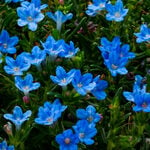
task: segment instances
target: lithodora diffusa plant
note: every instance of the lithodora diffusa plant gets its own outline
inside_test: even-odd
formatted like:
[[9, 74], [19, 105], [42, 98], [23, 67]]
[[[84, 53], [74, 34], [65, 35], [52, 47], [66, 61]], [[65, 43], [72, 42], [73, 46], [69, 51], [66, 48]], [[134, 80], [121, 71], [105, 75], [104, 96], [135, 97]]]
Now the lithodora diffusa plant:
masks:
[[44, 149], [61, 150], [128, 150], [150, 150], [150, 127], [149, 123], [150, 119], [150, 43], [150, 0], [132, 0], [128, 1], [122, 0], [39, 0], [1, 0], [0, 5], [0, 102], [0, 149], [17, 150], [46, 150]]

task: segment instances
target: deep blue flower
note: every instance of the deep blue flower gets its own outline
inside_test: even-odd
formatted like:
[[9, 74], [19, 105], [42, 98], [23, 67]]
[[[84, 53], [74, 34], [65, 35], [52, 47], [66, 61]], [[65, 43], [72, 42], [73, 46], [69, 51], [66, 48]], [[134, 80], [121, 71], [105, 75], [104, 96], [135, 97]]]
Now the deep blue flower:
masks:
[[88, 7], [86, 11], [86, 14], [90, 16], [96, 16], [100, 11], [105, 9], [106, 4], [107, 0], [93, 0], [93, 4], [88, 5]]
[[9, 37], [9, 35], [7, 31], [6, 30], [2, 30], [1, 34], [0, 35], [0, 51], [3, 53], [7, 53], [12, 54], [16, 53], [16, 48], [14, 47], [18, 42], [19, 40], [17, 36]]
[[29, 7], [23, 7], [25, 6], [21, 7], [18, 7], [17, 9], [17, 13], [20, 18], [19, 17], [17, 24], [18, 22], [18, 25], [22, 27], [23, 26], [28, 25], [28, 27], [31, 31], [35, 31], [37, 28], [37, 23], [43, 20], [44, 16], [41, 12], [41, 10], [37, 8], [36, 7], [34, 3], [31, 3], [27, 6]]
[[50, 18], [57, 23], [56, 24], [57, 28], [56, 26], [57, 30], [59, 30], [60, 32], [63, 23], [64, 23], [68, 20], [72, 19], [73, 15], [72, 13], [66, 14], [65, 15], [60, 11], [59, 10], [57, 11], [53, 14], [54, 13], [48, 12], [46, 13], [48, 16]]
[[59, 100], [60, 99], [56, 99], [53, 103], [48, 102], [48, 101], [44, 103], [44, 106], [43, 107], [39, 107], [38, 116], [38, 118], [35, 118], [35, 122], [38, 124], [45, 125], [51, 125], [58, 120], [59, 117], [60, 119], [62, 112], [68, 107], [63, 105], [62, 105]]
[[40, 83], [36, 82], [37, 83], [33, 83], [33, 78], [31, 74], [27, 74], [23, 80], [20, 76], [16, 76], [15, 79], [15, 85], [18, 89], [24, 93], [24, 95], [28, 95], [30, 91], [38, 89], [40, 87]]
[[142, 81], [144, 81], [144, 78], [142, 76], [138, 75], [135, 76], [135, 81], [133, 87], [133, 92], [124, 91], [123, 94], [126, 99], [130, 101], [134, 102], [134, 99], [135, 95], [139, 94], [137, 95], [139, 95], [147, 93], [146, 92], [146, 90], [147, 84], [146, 84]]
[[29, 110], [24, 113], [22, 111], [21, 107], [17, 106], [15, 106], [13, 110], [13, 114], [4, 114], [4, 118], [9, 120], [13, 122], [15, 125], [17, 130], [19, 130], [20, 129], [22, 124], [27, 120], [28, 120], [32, 113], [31, 110]]
[[142, 24], [140, 28], [140, 32], [139, 33], [135, 33], [133, 34], [137, 37], [136, 42], [139, 43], [146, 42], [150, 42], [150, 28], [147, 28], [149, 27], [145, 24]]
[[89, 127], [91, 127], [95, 126], [96, 123], [100, 121], [101, 117], [100, 118], [100, 114], [96, 113], [96, 110], [94, 106], [90, 105], [88, 105], [86, 109], [77, 109], [76, 114], [77, 118], [83, 120], [87, 120], [89, 124]]
[[63, 48], [63, 49], [59, 54], [60, 57], [68, 58], [72, 58], [74, 55], [75, 57], [75, 55], [79, 50], [79, 48], [75, 48], [74, 45], [75, 44], [71, 41], [70, 40], [70, 44], [64, 43]]
[[31, 54], [29, 53], [23, 52], [22, 55], [24, 55], [25, 59], [26, 60], [31, 64], [36, 66], [39, 67], [42, 61], [46, 58], [46, 54], [44, 50], [41, 50], [38, 46], [34, 46], [32, 49]]
[[76, 70], [75, 69], [71, 69], [67, 74], [63, 67], [59, 66], [56, 68], [56, 76], [51, 75], [50, 78], [53, 82], [61, 86], [66, 86], [73, 80]]
[[91, 145], [94, 144], [94, 140], [90, 138], [93, 138], [97, 133], [97, 129], [94, 127], [89, 127], [88, 121], [86, 120], [80, 120], [75, 124], [77, 125], [73, 126], [73, 128], [75, 131], [75, 132], [78, 136], [79, 140], [87, 145]]
[[108, 84], [108, 82], [104, 80], [100, 80], [100, 76], [98, 76], [93, 79], [93, 80], [96, 84], [95, 88], [92, 90], [91, 89], [91, 93], [95, 96], [97, 100], [101, 100], [105, 99], [107, 95], [106, 92], [103, 91], [107, 88]]
[[94, 83], [93, 80], [93, 75], [91, 73], [87, 73], [83, 75], [81, 75], [81, 71], [79, 70], [77, 70], [72, 81], [72, 84], [76, 91], [80, 94], [84, 96], [85, 95], [92, 90], [93, 90], [96, 85], [95, 81]]
[[24, 7], [29, 7], [32, 2], [35, 6], [35, 8], [39, 9], [40, 10], [44, 9], [49, 5], [45, 4], [41, 5], [41, 0], [31, 0], [31, 2], [25, 1], [21, 3], [21, 6]]
[[30, 63], [26, 62], [23, 56], [19, 55], [15, 58], [17, 59], [15, 60], [11, 57], [7, 56], [5, 57], [6, 63], [8, 65], [4, 66], [4, 68], [5, 72], [9, 74], [16, 75], [23, 75], [23, 71], [27, 71], [30, 67]]
[[14, 146], [8, 146], [6, 141], [2, 141], [0, 144], [0, 150], [14, 150]]
[[49, 56], [53, 59], [55, 59], [62, 50], [63, 52], [63, 48], [64, 40], [60, 40], [56, 41], [52, 36], [48, 36], [48, 38], [47, 38], [45, 43], [41, 42], [44, 49], [47, 54], [49, 54]]
[[62, 134], [58, 134], [56, 137], [56, 142], [60, 145], [59, 149], [62, 150], [78, 150], [78, 146], [77, 145], [79, 142], [78, 136], [76, 134], [75, 135], [71, 129], [67, 129], [69, 130], [65, 130]]
[[5, 0], [5, 3], [15, 2], [14, 3], [25, 1], [23, 0]]
[[110, 21], [114, 21], [118, 22], [123, 21], [125, 16], [127, 15], [128, 9], [124, 9], [122, 0], [117, 0], [117, 3], [116, 1], [115, 5], [110, 4], [106, 4], [106, 9], [108, 12], [108, 14], [106, 14], [106, 19]]

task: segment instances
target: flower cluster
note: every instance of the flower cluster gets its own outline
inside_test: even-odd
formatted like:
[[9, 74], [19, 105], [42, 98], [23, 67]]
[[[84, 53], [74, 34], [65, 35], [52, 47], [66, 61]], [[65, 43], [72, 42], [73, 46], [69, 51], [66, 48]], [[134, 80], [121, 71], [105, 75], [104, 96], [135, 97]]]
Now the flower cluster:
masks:
[[68, 107], [67, 106], [61, 105], [60, 101], [61, 100], [57, 99], [52, 103], [51, 103], [47, 101], [45, 102], [43, 107], [39, 107], [38, 118], [35, 118], [35, 122], [38, 124], [45, 125], [51, 125], [59, 119], [57, 118], [60, 118], [63, 111], [66, 111], [64, 110]]
[[91, 92], [98, 100], [102, 100], [105, 99], [106, 95], [106, 92], [105, 94], [104, 90], [108, 85], [107, 81], [103, 80], [100, 80], [100, 76], [98, 76], [93, 79], [93, 75], [90, 73], [86, 73], [83, 75], [82, 75], [80, 70], [76, 69], [71, 69], [67, 74], [63, 67], [59, 66], [56, 69], [56, 76], [51, 75], [50, 78], [53, 82], [61, 86], [66, 86], [70, 83], [72, 82], [72, 85], [77, 92], [81, 95], [85, 96], [87, 93]]
[[125, 16], [127, 15], [128, 9], [124, 9], [122, 0], [117, 0], [115, 4], [115, 5], [110, 4], [112, 3], [107, 3], [107, 0], [93, 0], [93, 4], [88, 5], [88, 7], [86, 11], [86, 14], [90, 16], [96, 16], [101, 10], [105, 10], [105, 8], [108, 13], [106, 15], [106, 20], [110, 21], [114, 21], [118, 22], [123, 21]]
[[147, 93], [146, 90], [147, 84], [145, 84], [145, 78], [141, 77], [143, 76], [137, 75], [135, 77], [135, 82], [133, 86], [133, 92], [129, 92], [125, 91], [123, 93], [124, 96], [127, 100], [135, 103], [135, 107], [134, 105], [133, 110], [137, 112], [141, 111], [146, 112], [150, 112], [150, 93]]
[[0, 143], [0, 150], [14, 150], [14, 146], [8, 146], [6, 141], [4, 141]]
[[120, 37], [113, 37], [115, 38], [111, 41], [113, 42], [108, 41], [105, 37], [102, 37], [101, 40], [101, 46], [98, 47], [102, 54], [103, 60], [104, 58], [104, 63], [111, 73], [112, 76], [116, 76], [118, 74], [124, 75], [125, 74], [128, 72], [126, 68], [125, 67], [125, 66], [128, 62], [128, 60], [134, 58], [135, 56], [136, 55], [132, 52], [129, 52], [130, 46], [127, 44], [125, 44], [121, 46], [121, 44]]
[[76, 113], [77, 113], [77, 117], [82, 120], [77, 121], [76, 125], [73, 126], [74, 132], [70, 129], [66, 130], [61, 134], [58, 134], [56, 137], [56, 142], [60, 145], [60, 149], [62, 150], [66, 149], [67, 150], [76, 150], [78, 149], [77, 145], [79, 142], [84, 143], [87, 145], [91, 145], [95, 142], [94, 141], [92, 138], [97, 134], [97, 129], [95, 127], [96, 123], [100, 121], [101, 118], [99, 114], [95, 112], [97, 111], [96, 110], [93, 106], [89, 105], [86, 109], [87, 110], [82, 109], [78, 109]]

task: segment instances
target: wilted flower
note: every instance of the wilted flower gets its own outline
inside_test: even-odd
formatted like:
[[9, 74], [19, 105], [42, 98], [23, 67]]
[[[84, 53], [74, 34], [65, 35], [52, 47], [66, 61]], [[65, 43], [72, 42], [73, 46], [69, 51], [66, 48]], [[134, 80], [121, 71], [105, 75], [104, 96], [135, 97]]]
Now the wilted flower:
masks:
[[78, 146], [76, 145], [80, 142], [79, 141], [77, 134], [74, 134], [72, 130], [70, 129], [66, 130], [61, 134], [58, 134], [56, 137], [56, 141], [60, 146], [60, 150], [78, 150]]
[[122, 0], [117, 0], [117, 3], [116, 1], [115, 5], [110, 4], [106, 4], [106, 9], [108, 12], [108, 14], [106, 14], [106, 19], [110, 21], [114, 21], [118, 22], [123, 21], [125, 16], [127, 15], [128, 9], [124, 9]]
[[58, 100], [60, 99], [56, 99], [53, 103], [48, 102], [48, 101], [44, 103], [44, 106], [43, 107], [39, 107], [38, 118], [35, 118], [35, 122], [38, 124], [45, 125], [52, 125], [55, 121], [56, 123], [57, 119], [61, 117], [61, 113], [67, 108], [67, 106], [61, 105], [60, 101]]
[[89, 127], [88, 121], [86, 120], [80, 120], [75, 124], [77, 125], [73, 126], [73, 128], [75, 131], [75, 132], [78, 136], [79, 140], [87, 145], [91, 145], [95, 142], [93, 141], [95, 140], [91, 139], [92, 138], [97, 134], [97, 130], [96, 128], [92, 126], [93, 127]]
[[66, 86], [73, 80], [76, 70], [75, 69], [71, 69], [67, 74], [63, 67], [59, 66], [56, 68], [56, 76], [51, 75], [50, 78], [53, 82], [61, 86]]
[[31, 74], [27, 74], [23, 80], [20, 76], [16, 76], [15, 79], [15, 85], [20, 91], [24, 92], [24, 95], [27, 96], [28, 96], [29, 92], [30, 91], [38, 89], [40, 87], [40, 83], [36, 82], [37, 83], [33, 83], [33, 78]]
[[13, 110], [13, 114], [4, 114], [4, 118], [9, 120], [13, 122], [15, 125], [17, 130], [19, 130], [20, 129], [22, 124], [27, 120], [28, 120], [32, 113], [31, 110], [29, 110], [24, 113], [22, 111], [21, 107], [17, 106], [15, 106]]
[[60, 11], [59, 10], [57, 11], [53, 14], [54, 13], [48, 12], [46, 13], [48, 16], [50, 18], [57, 23], [56, 24], [57, 28], [56, 26], [57, 30], [59, 30], [60, 32], [63, 23], [64, 23], [68, 20], [72, 19], [73, 15], [72, 13], [66, 14], [65, 15]]
[[150, 42], [150, 28], [147, 28], [149, 27], [145, 24], [142, 24], [140, 28], [140, 32], [139, 33], [135, 33], [133, 34], [137, 37], [136, 42], [139, 43], [146, 42]]
[[0, 51], [3, 53], [7, 53], [12, 54], [16, 53], [16, 48], [14, 47], [18, 42], [19, 40], [17, 36], [9, 37], [9, 35], [7, 31], [6, 30], [2, 30], [1, 34], [0, 35]]

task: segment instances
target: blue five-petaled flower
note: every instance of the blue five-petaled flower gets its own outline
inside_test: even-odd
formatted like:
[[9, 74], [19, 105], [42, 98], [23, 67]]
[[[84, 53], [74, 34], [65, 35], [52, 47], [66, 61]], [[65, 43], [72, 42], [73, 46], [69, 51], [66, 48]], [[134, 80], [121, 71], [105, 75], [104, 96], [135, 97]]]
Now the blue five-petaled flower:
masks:
[[106, 19], [110, 21], [114, 21], [119, 22], [123, 21], [125, 16], [127, 15], [128, 11], [128, 9], [124, 9], [122, 0], [117, 0], [117, 3], [116, 1], [115, 5], [110, 4], [106, 4], [106, 9], [108, 12], [106, 15]]
[[63, 14], [62, 12], [58, 10], [58, 12], [57, 10], [54, 14], [50, 12], [45, 13], [48, 15], [49, 19], [50, 18], [57, 23], [56, 24], [57, 28], [56, 26], [57, 30], [59, 30], [60, 32], [63, 23], [64, 23], [68, 20], [72, 19], [73, 15], [72, 13], [67, 14]]
[[9, 146], [8, 146], [6, 141], [5, 140], [1, 142], [0, 145], [0, 150], [14, 150], [14, 146], [13, 145]]
[[60, 147], [60, 150], [78, 150], [78, 148], [77, 144], [79, 143], [79, 139], [76, 133], [75, 135], [71, 129], [68, 129], [66, 130], [61, 134], [58, 134], [56, 137], [56, 142], [60, 145], [59, 149]]
[[18, 42], [19, 40], [17, 36], [9, 37], [9, 33], [5, 30], [2, 30], [1, 34], [0, 35], [0, 51], [3, 53], [7, 53], [12, 54], [16, 53], [16, 48], [14, 47]]
[[22, 124], [27, 120], [28, 120], [32, 113], [31, 110], [29, 110], [24, 113], [23, 114], [22, 110], [20, 106], [15, 106], [13, 110], [13, 114], [4, 114], [4, 118], [9, 120], [13, 122], [15, 124], [16, 128], [16, 130], [19, 130], [20, 129]]
[[41, 12], [40, 8], [37, 8], [34, 3], [30, 3], [27, 8], [26, 4], [25, 6], [23, 5], [22, 7], [18, 7], [17, 9], [17, 13], [20, 18], [19, 17], [17, 24], [18, 22], [18, 25], [22, 27], [23, 26], [28, 25], [28, 27], [31, 31], [35, 31], [37, 28], [37, 23], [43, 20], [44, 19], [44, 15]]
[[136, 42], [139, 43], [146, 42], [150, 42], [150, 28], [147, 28], [149, 27], [145, 24], [142, 24], [140, 28], [140, 32], [139, 33], [135, 33], [133, 34], [137, 37]]
[[50, 78], [53, 82], [61, 86], [67, 86], [73, 79], [76, 72], [76, 70], [75, 69], [71, 69], [67, 74], [63, 67], [59, 66], [56, 68], [56, 76], [51, 75]]
[[60, 99], [56, 99], [53, 103], [51, 103], [47, 101], [45, 102], [43, 107], [41, 107], [43, 106], [39, 107], [38, 116], [39, 117], [35, 118], [35, 122], [38, 124], [45, 125], [51, 125], [59, 119], [57, 118], [60, 118], [63, 111], [66, 111], [64, 110], [68, 107], [63, 105], [62, 105], [59, 100]]
[[20, 76], [16, 76], [15, 79], [15, 85], [18, 89], [24, 93], [24, 95], [27, 95], [27, 97], [30, 91], [38, 89], [40, 87], [40, 83], [36, 82], [37, 83], [33, 83], [33, 78], [31, 74], [27, 74], [23, 80]]

